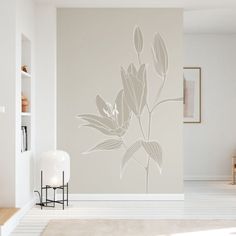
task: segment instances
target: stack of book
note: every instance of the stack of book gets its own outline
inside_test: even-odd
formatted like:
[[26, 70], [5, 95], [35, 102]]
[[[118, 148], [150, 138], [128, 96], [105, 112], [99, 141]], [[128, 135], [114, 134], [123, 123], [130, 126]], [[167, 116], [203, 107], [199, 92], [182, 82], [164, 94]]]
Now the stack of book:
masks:
[[22, 126], [21, 129], [21, 152], [27, 151], [28, 149], [28, 145], [27, 141], [28, 139], [27, 126]]

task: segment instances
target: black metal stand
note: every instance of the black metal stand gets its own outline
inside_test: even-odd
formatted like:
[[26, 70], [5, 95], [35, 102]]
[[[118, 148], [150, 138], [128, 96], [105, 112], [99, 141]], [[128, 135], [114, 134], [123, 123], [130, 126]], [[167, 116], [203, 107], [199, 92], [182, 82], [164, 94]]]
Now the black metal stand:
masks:
[[[64, 179], [64, 170], [62, 173], [62, 185], [58, 187], [52, 187], [48, 185], [44, 186], [43, 185], [43, 171], [41, 171], [41, 191], [40, 193], [37, 191], [40, 197], [40, 203], [35, 204], [41, 206], [41, 209], [43, 209], [43, 207], [55, 207], [56, 202], [57, 203], [62, 205], [63, 210], [64, 210], [65, 202], [67, 203], [67, 207], [68, 205], [68, 182], [65, 186]], [[56, 200], [55, 198], [56, 190], [58, 189], [62, 190], [62, 200]], [[48, 191], [50, 191], [50, 189], [53, 189], [53, 200], [49, 199], [48, 198]], [[43, 200], [43, 193], [45, 192], [46, 193], [46, 197], [44, 202]], [[65, 197], [65, 188], [66, 190], [66, 200]], [[46, 190], [44, 191], [42, 190]]]

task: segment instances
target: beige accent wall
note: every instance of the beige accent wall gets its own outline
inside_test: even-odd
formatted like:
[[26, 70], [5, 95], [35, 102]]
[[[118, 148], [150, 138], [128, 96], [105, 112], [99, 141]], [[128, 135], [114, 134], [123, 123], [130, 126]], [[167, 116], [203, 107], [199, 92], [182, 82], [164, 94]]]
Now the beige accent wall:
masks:
[[[182, 41], [182, 10], [178, 9], [58, 9], [57, 24], [58, 53], [57, 110], [57, 147], [66, 151], [71, 155], [71, 170], [70, 193], [145, 193], [145, 171], [132, 159], [128, 164], [122, 179], [120, 179], [120, 166], [125, 150], [103, 151], [95, 152], [85, 155], [81, 154], [108, 137], [91, 128], [81, 127], [82, 122], [75, 115], [89, 113], [98, 115], [95, 100], [98, 94], [106, 101], [113, 103], [117, 94], [122, 87], [120, 69], [121, 65], [126, 69], [131, 62], [138, 66], [137, 57], [133, 43], [133, 31], [135, 26], [139, 26], [143, 34], [144, 46], [141, 58], [142, 62], [147, 64], [148, 98], [148, 103], [152, 106], [155, 95], [161, 83], [154, 70], [151, 51], [151, 47], [155, 33], [159, 32], [165, 41], [169, 56], [169, 68], [166, 83], [164, 87], [161, 99], [182, 97], [183, 80], [182, 75], [182, 56], [183, 52]], [[183, 115], [182, 102], [171, 102], [160, 105], [153, 115], [150, 140], [158, 141], [162, 148], [163, 158], [162, 174], [153, 161], [150, 166], [149, 183], [149, 193], [183, 193], [183, 173], [182, 134], [182, 119]], [[128, 130], [124, 138], [128, 146], [138, 139], [141, 135], [136, 117], [133, 116]], [[146, 165], [146, 153], [142, 150], [134, 155], [142, 164]], [[144, 108], [142, 119], [144, 129], [146, 133], [148, 118], [146, 108]]]

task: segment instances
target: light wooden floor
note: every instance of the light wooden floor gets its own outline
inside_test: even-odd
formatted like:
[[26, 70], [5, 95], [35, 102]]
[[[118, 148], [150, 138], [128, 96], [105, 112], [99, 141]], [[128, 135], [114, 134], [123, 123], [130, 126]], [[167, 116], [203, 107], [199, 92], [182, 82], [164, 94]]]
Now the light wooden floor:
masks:
[[16, 208], [0, 208], [0, 225], [4, 225], [7, 220], [11, 218], [11, 216], [12, 216], [19, 210]]
[[236, 185], [230, 185], [229, 182], [221, 181], [187, 181], [185, 184], [185, 201], [152, 201], [148, 202], [144, 201], [140, 202], [133, 202], [129, 201], [123, 202], [115, 201], [117, 202], [70, 202], [70, 206], [63, 211], [59, 209], [51, 209], [41, 211], [38, 207], [34, 207], [21, 221], [12, 234], [12, 236], [21, 236], [25, 235], [36, 236], [40, 235], [44, 228], [51, 219], [85, 219], [91, 218], [98, 219], [105, 218], [114, 219], [118, 218], [145, 219], [236, 219]]

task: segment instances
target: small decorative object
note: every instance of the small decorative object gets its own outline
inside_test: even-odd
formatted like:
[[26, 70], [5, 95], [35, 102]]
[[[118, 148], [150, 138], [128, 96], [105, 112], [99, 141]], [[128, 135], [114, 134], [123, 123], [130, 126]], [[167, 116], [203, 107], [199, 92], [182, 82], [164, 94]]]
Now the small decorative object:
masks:
[[27, 65], [23, 65], [22, 67], [21, 65], [21, 70], [27, 73], [28, 73]]
[[29, 103], [28, 98], [22, 94], [21, 98], [22, 104], [22, 112], [27, 112], [28, 111]]
[[201, 123], [201, 68], [199, 67], [184, 67], [184, 123]]
[[[70, 177], [70, 158], [68, 154], [66, 152], [58, 150], [54, 150], [56, 151], [49, 151], [42, 154], [40, 162], [41, 166], [41, 186], [40, 203], [41, 209], [44, 207], [55, 207], [55, 203], [62, 204], [64, 210], [64, 203], [67, 202], [67, 207], [68, 205], [68, 184]], [[55, 191], [58, 190], [62, 190], [62, 199], [60, 200], [56, 200], [55, 197]], [[49, 199], [48, 198], [48, 192], [51, 189], [55, 190], [54, 191], [54, 196], [53, 200]], [[44, 199], [43, 195], [43, 190], [47, 191], [46, 192], [46, 197]], [[65, 200], [65, 188], [66, 190], [66, 194], [67, 196]], [[45, 202], [42, 201], [45, 199]]]

